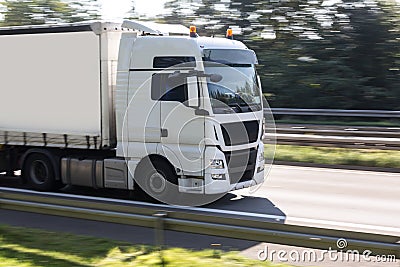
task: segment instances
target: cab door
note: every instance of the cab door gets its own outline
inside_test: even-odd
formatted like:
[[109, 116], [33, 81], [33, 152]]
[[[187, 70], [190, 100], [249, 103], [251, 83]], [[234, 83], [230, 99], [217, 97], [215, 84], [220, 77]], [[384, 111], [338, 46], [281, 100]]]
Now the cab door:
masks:
[[188, 76], [186, 72], [166, 72], [155, 74], [152, 80], [160, 85], [160, 120], [161, 140], [160, 144], [161, 154], [165, 155], [172, 162], [179, 161], [182, 171], [182, 175], [199, 176], [203, 176], [203, 165], [205, 126], [205, 115], [198, 111], [202, 109], [202, 103], [197, 76]]

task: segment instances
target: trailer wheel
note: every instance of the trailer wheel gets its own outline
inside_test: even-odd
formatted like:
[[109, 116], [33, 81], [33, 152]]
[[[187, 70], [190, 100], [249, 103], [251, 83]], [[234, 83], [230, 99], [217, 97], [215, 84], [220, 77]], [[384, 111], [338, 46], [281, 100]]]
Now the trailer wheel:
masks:
[[177, 197], [178, 191], [178, 178], [176, 174], [170, 165], [166, 162], [162, 160], [154, 160], [150, 162], [150, 160], [147, 160], [141, 164], [140, 169], [135, 180], [141, 188], [141, 189], [136, 192], [144, 191], [145, 194], [152, 199], [155, 200], [164, 202], [169, 203], [171, 199]]
[[38, 153], [34, 153], [29, 156], [25, 161], [23, 171], [23, 175], [30, 187], [36, 190], [43, 191], [50, 191], [55, 189], [58, 187], [58, 183], [56, 180], [54, 167], [51, 161], [46, 155]]

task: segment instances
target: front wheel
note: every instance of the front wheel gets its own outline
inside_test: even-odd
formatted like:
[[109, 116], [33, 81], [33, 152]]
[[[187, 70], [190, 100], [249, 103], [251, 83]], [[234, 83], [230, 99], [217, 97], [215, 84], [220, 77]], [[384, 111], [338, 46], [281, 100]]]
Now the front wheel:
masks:
[[135, 182], [141, 187], [135, 189], [138, 193], [141, 191], [145, 194], [152, 199], [166, 203], [171, 204], [176, 204], [175, 198], [179, 195], [178, 184], [178, 178], [172, 167], [167, 163], [163, 161], [152, 161], [146, 160], [146, 162], [142, 162], [140, 166], [138, 172], [135, 173]]
[[151, 162], [148, 158], [138, 165], [137, 169], [135, 172], [135, 183], [134, 195], [147, 199], [154, 200], [172, 205], [187, 206], [203, 206], [219, 199], [227, 193], [216, 194], [212, 195], [188, 193], [179, 192], [178, 177], [172, 166], [165, 161], [161, 160], [154, 160]]

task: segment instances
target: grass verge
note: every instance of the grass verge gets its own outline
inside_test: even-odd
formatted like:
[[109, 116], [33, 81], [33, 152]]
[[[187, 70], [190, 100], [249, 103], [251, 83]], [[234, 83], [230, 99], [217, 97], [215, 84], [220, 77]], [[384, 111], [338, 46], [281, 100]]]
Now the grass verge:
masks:
[[[132, 245], [127, 243], [104, 239], [60, 233], [55, 233], [39, 230], [0, 225], [0, 267], [17, 267], [46, 266], [68, 267], [113, 266], [117, 267], [124, 266], [162, 266], [162, 262], [159, 251], [151, 246]], [[223, 252], [215, 250], [192, 251], [180, 248], [168, 248], [162, 252], [164, 264], [169, 267], [176, 266], [275, 266], [270, 263], [253, 260], [241, 256], [236, 252]], [[278, 265], [282, 267], [289, 265]]]
[[305, 146], [283, 145], [277, 145], [275, 153], [274, 161], [298, 162], [322, 164], [341, 165], [364, 166], [372, 167], [395, 168], [400, 168], [400, 151], [388, 150], [360, 149], [338, 148]]

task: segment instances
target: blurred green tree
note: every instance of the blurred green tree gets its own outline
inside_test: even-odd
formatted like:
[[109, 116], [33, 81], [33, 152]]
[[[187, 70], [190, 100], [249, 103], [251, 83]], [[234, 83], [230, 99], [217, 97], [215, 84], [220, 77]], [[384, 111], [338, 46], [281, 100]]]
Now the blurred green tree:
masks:
[[0, 5], [5, 6], [2, 12], [4, 19], [0, 23], [3, 26], [34, 25], [50, 23], [75, 22], [87, 20], [96, 19], [100, 17], [99, 12], [99, 6], [96, 0], [72, 1], [50, 0], [6, 0], [0, 1]]
[[131, 4], [130, 10], [128, 11], [126, 15], [126, 19], [134, 20], [138, 20], [142, 18], [141, 17], [140, 14], [137, 13], [135, 5], [135, 0], [133, 0]]
[[275, 1], [263, 0], [252, 1], [248, 0], [169, 0], [166, 5], [171, 13], [161, 19], [168, 22], [199, 25], [199, 35], [208, 35], [223, 36], [228, 26], [234, 29], [235, 39], [242, 40], [257, 53], [260, 63], [258, 70], [262, 80], [264, 92], [269, 94], [271, 107], [370, 109], [400, 109], [400, 3], [395, 0], [354, 0], [350, 1], [316, 0]]

